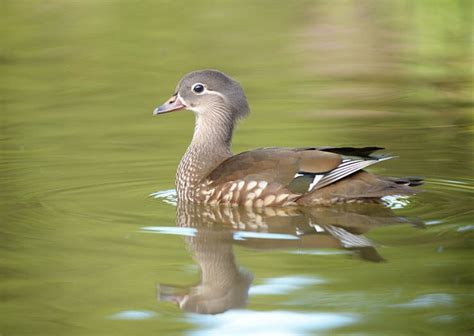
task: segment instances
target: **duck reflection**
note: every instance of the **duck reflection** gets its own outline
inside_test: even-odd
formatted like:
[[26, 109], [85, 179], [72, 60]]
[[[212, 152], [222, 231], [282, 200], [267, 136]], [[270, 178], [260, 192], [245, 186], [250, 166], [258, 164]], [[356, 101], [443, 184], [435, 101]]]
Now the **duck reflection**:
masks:
[[177, 226], [183, 228], [192, 228], [193, 234], [186, 237], [186, 244], [200, 268], [200, 282], [185, 288], [171, 285], [159, 284], [157, 296], [158, 301], [171, 301], [177, 303], [181, 310], [203, 314], [218, 314], [230, 309], [243, 308], [246, 304], [253, 276], [250, 272], [239, 267], [233, 252], [233, 244], [256, 249], [306, 249], [339, 248], [351, 251], [362, 259], [373, 262], [379, 262], [384, 260], [375, 249], [375, 244], [362, 234], [376, 227], [391, 224], [409, 222], [407, 218], [395, 216], [390, 209], [380, 204], [351, 204], [328, 207], [296, 208], [265, 208], [257, 209], [235, 208], [220, 208], [182, 203], [177, 205]]

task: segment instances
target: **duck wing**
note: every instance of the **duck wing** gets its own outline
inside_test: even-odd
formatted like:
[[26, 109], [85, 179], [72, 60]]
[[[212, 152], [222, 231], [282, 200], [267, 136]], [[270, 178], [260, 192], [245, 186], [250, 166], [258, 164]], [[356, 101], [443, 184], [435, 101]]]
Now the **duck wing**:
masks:
[[[240, 153], [225, 160], [208, 175], [203, 182], [206, 187], [207, 201], [226, 196], [225, 202], [240, 204], [248, 200], [260, 199], [265, 203], [276, 205], [282, 205], [286, 202], [290, 202], [333, 184], [371, 165], [390, 158], [371, 156], [372, 152], [381, 148], [375, 147], [357, 148], [347, 147], [337, 148], [333, 147], [289, 148], [262, 148]], [[286, 194], [287, 198], [277, 196]], [[218, 188], [218, 192], [213, 192]], [[212, 190], [212, 194], [208, 190]], [[277, 202], [279, 198], [281, 202]]]

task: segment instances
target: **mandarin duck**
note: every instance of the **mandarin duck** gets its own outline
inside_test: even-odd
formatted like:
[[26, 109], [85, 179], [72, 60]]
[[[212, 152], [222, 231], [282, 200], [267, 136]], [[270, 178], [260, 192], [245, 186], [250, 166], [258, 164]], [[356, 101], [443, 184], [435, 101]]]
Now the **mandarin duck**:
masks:
[[307, 206], [343, 203], [379, 202], [382, 197], [389, 195], [410, 195], [416, 193], [412, 187], [422, 184], [422, 179], [415, 177], [395, 178], [378, 176], [364, 170], [366, 167], [393, 158], [389, 156], [379, 156], [372, 153], [383, 148], [379, 147], [367, 147], [361, 148], [345, 147], [259, 148], [233, 155], [230, 148], [234, 129], [238, 121], [248, 115], [249, 108], [245, 94], [239, 82], [216, 70], [201, 70], [186, 74], [179, 82], [171, 98], [153, 111], [154, 116], [185, 109], [195, 112], [195, 128], [191, 143], [181, 160], [176, 173], [176, 188], [178, 200], [211, 205], [245, 206], [253, 208], [300, 205]]

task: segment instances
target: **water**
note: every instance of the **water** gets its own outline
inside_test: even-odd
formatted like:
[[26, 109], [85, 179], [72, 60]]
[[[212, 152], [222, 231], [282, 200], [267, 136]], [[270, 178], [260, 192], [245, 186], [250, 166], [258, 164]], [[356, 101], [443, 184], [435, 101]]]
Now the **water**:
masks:
[[[249, 1], [221, 4], [207, 2], [99, 1], [2, 2], [0, 71], [1, 103], [0, 125], [1, 275], [0, 333], [7, 335], [159, 335], [266, 334], [469, 335], [473, 332], [472, 261], [473, 216], [472, 205], [472, 4], [468, 1], [362, 1], [319, 2]], [[207, 67], [218, 68], [239, 80], [247, 92], [252, 112], [250, 118], [241, 124], [234, 139], [234, 152], [262, 146], [383, 146], [399, 158], [382, 163], [370, 170], [390, 176], [419, 175], [426, 177], [424, 191], [414, 197], [386, 199], [387, 207], [311, 209], [294, 213], [267, 210], [262, 213], [213, 212], [204, 208], [176, 207], [173, 188], [175, 168], [190, 139], [193, 127], [192, 113], [179, 113], [152, 118], [151, 111], [171, 95], [178, 79], [188, 71]]]

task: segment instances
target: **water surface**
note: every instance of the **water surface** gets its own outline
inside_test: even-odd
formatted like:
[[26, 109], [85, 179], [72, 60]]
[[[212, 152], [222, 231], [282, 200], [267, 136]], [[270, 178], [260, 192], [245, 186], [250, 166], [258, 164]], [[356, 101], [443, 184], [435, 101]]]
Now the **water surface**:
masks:
[[[295, 3], [280, 1], [200, 2], [58, 1], [21, 1], [3, 1], [1, 14], [0, 86], [1, 90], [0, 135], [1, 278], [0, 333], [7, 335], [159, 335], [270, 334], [468, 335], [473, 333], [472, 260], [473, 224], [472, 135], [472, 3], [468, 1], [306, 1]], [[393, 176], [425, 176], [426, 185], [416, 197], [388, 199], [386, 208], [333, 208], [292, 213], [279, 212], [246, 213], [177, 207], [174, 201], [174, 172], [192, 136], [193, 114], [179, 113], [152, 118], [151, 111], [170, 96], [182, 74], [199, 68], [217, 68], [240, 80], [247, 94], [252, 114], [237, 130], [233, 148], [235, 152], [263, 146], [382, 146], [399, 157], [376, 166], [370, 171]]]

